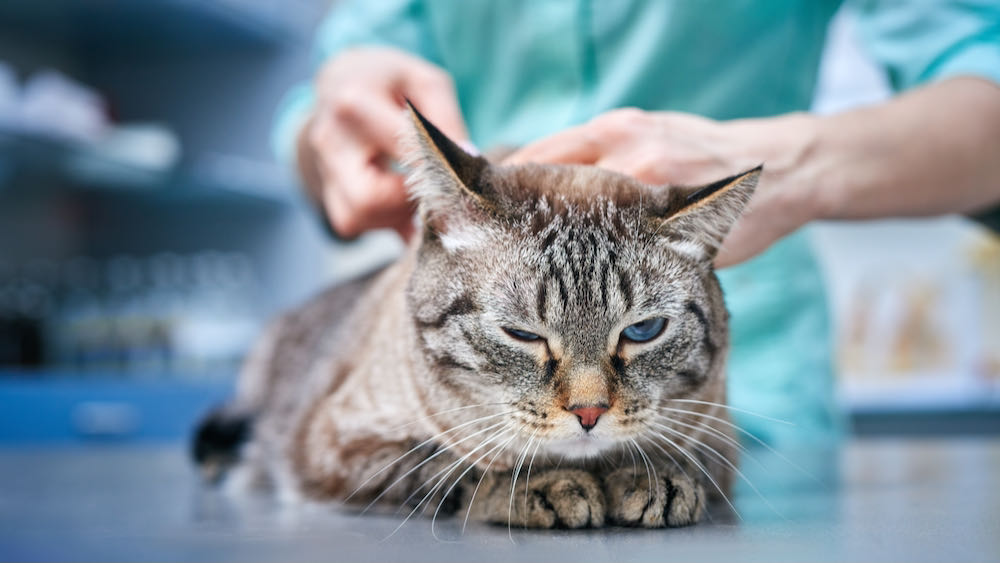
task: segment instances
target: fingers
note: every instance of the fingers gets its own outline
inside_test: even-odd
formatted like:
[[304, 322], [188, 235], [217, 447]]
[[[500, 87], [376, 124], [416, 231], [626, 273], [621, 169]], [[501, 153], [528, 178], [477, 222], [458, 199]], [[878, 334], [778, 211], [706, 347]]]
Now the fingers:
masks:
[[383, 48], [359, 48], [346, 51], [324, 66], [317, 78], [318, 105], [311, 143], [322, 178], [320, 199], [334, 230], [343, 236], [351, 237], [373, 228], [391, 227], [405, 237], [412, 233], [413, 206], [408, 200], [403, 177], [392, 166], [404, 159], [399, 136], [410, 126], [404, 100], [408, 98], [445, 133], [458, 142], [467, 141], [468, 136], [452, 80], [445, 71], [427, 62], [393, 49]]
[[324, 209], [335, 231], [343, 237], [354, 237], [370, 229], [393, 228], [405, 239], [413, 234], [412, 217], [414, 209], [408, 199], [404, 177], [393, 168], [393, 161], [398, 162], [403, 158], [399, 146], [399, 134], [407, 124], [408, 118], [402, 109], [391, 104], [373, 101], [354, 106], [360, 113], [341, 113], [329, 125], [325, 137], [318, 148], [325, 169], [323, 195]]
[[[378, 172], [369, 169], [353, 176], [359, 180], [356, 184], [340, 182], [325, 191], [323, 201], [324, 209], [335, 231], [346, 238], [352, 238], [372, 229], [389, 228], [395, 230], [404, 238], [408, 238], [412, 233], [412, 208], [405, 196], [405, 188], [403, 182], [397, 175]], [[402, 198], [398, 197], [400, 193], [404, 194]]]
[[467, 141], [469, 136], [466, 127], [453, 81], [446, 73], [419, 73], [406, 76], [401, 93], [407, 98], [432, 122], [444, 133], [453, 140], [457, 142]]
[[319, 194], [322, 206], [333, 228], [339, 235], [350, 238], [358, 235], [369, 229], [386, 227], [406, 232], [412, 210], [407, 198], [404, 178], [387, 168], [385, 159], [373, 154], [370, 150], [338, 134], [334, 128], [320, 128], [315, 137], [316, 151], [323, 155], [318, 164], [322, 184]]
[[400, 135], [408, 124], [408, 119], [402, 107], [398, 106], [392, 98], [386, 97], [370, 96], [363, 99], [357, 99], [348, 104], [340, 104], [333, 109], [334, 133], [348, 143], [358, 146], [365, 152], [373, 154], [381, 153], [398, 161], [402, 159], [399, 144]]
[[529, 162], [567, 164], [594, 164], [601, 158], [604, 151], [603, 144], [595, 134], [592, 127], [588, 124], [568, 129], [527, 145], [505, 159], [504, 164], [521, 164]]
[[560, 132], [526, 146], [509, 157], [505, 162], [512, 164], [531, 162], [571, 164], [595, 164], [603, 158], [615, 152], [629, 152], [628, 147], [649, 134], [649, 128], [656, 119], [653, 114], [633, 108], [621, 108], [604, 113], [584, 124]]

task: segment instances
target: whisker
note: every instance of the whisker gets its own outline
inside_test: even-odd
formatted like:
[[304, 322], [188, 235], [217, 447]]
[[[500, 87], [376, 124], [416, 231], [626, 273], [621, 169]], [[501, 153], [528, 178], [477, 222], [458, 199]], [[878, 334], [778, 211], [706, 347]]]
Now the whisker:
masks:
[[[668, 457], [673, 464], [678, 468], [687, 479], [694, 481], [684, 466], [670, 452], [654, 442], [651, 442], [651, 444]], [[706, 514], [710, 521], [714, 521], [714, 519], [709, 511], [706, 510], [705, 514]]]
[[526, 477], [526, 488], [524, 498], [524, 511], [527, 515], [528, 505], [528, 499], [530, 487], [530, 479], [533, 462], [543, 441], [544, 440], [537, 440], [534, 451], [532, 452], [531, 459], [529, 462]]
[[651, 444], [659, 449], [661, 453], [665, 454], [676, 467], [684, 474], [686, 478], [691, 479], [691, 476], [687, 472], [685, 466], [681, 463], [668, 451], [659, 446], [655, 442], [651, 442]]
[[[459, 444], [477, 436], [495, 429], [506, 424], [511, 424], [507, 421], [501, 421], [471, 434], [460, 440], [445, 445], [426, 458], [397, 478], [390, 484], [382, 489], [382, 490], [365, 508], [362, 512], [369, 510], [375, 503], [393, 487], [424, 465], [441, 455], [449, 451]], [[407, 501], [411, 500], [408, 497]], [[499, 432], [504, 429], [496, 431]]]
[[[362, 511], [363, 514], [368, 510], [392, 488], [421, 467], [437, 457], [449, 451], [456, 446], [476, 436], [492, 430], [509, 422], [501, 421], [478, 431], [455, 442], [448, 444], [442, 445], [442, 447], [397, 478], [390, 484], [382, 489], [382, 490]], [[381, 470], [380, 473], [417, 449], [414, 448]], [[374, 475], [360, 485], [351, 495], [352, 496], [374, 477]]]
[[[661, 439], [687, 458], [706, 476], [740, 520], [743, 520], [742, 516], [725, 493], [721, 487], [710, 473], [690, 452], [679, 446], [674, 441], [667, 437], [659, 434], [652, 434], [652, 437]], [[650, 442], [655, 446], [660, 447], [654, 442]], [[665, 453], [665, 449], [659, 448]]]
[[[413, 453], [430, 443], [448, 434], [467, 426], [508, 414], [510, 414], [515, 411], [513, 411], [478, 418], [458, 425], [442, 432], [425, 440], [412, 448], [383, 467], [363, 481], [350, 495], [345, 498], [345, 501], [349, 500], [366, 485], [379, 475], [390, 468], [403, 459]], [[479, 433], [476, 433], [439, 451], [445, 451], [454, 445], [474, 436]], [[435, 453], [430, 459], [431, 459], [440, 453]], [[419, 467], [428, 460], [426, 460], [416, 467]], [[495, 428], [495, 425], [488, 428]], [[393, 483], [394, 486], [398, 480]]]
[[[471, 513], [471, 509], [479, 489], [485, 477], [488, 473], [490, 468], [502, 452], [500, 449], [489, 462], [483, 472], [470, 498], [465, 518], [464, 519], [462, 529], [462, 534], [464, 535], [469, 519]], [[504, 446], [518, 436], [516, 434], [503, 444]]]
[[[478, 463], [487, 456], [496, 451], [496, 453], [490, 464], [502, 453], [504, 447], [517, 437], [517, 432], [506, 441], [492, 448], [474, 461], [455, 479], [442, 496], [435, 510], [431, 523], [431, 530], [432, 534], [436, 539], [435, 524], [437, 515], [441, 507], [452, 491], [471, 470], [475, 468]], [[447, 474], [442, 480], [447, 479]]]
[[796, 426], [794, 422], [789, 421], [772, 417], [744, 409], [720, 403], [691, 399], [675, 399], [667, 399], [672, 402], [690, 403], [711, 406], [745, 414], [773, 422], [792, 426]]
[[819, 485], [825, 485], [821, 480], [782, 454], [777, 450], [755, 435], [740, 426], [722, 418], [695, 411], [680, 409], [676, 409], [669, 407], [657, 407], [663, 410], [706, 418], [724, 424], [746, 436], [764, 448], [794, 469], [798, 471]]
[[[444, 468], [426, 480], [424, 484], [414, 490], [403, 503], [404, 506], [413, 498], [415, 494], [430, 482], [437, 479], [439, 480], [414, 507], [394, 531], [388, 536], [390, 537], [405, 525], [406, 523], [443, 484], [451, 473], [466, 460], [479, 450], [486, 446], [498, 437], [513, 429], [513, 425], [508, 423], [509, 426], [496, 433], [481, 444]], [[432, 519], [432, 535], [437, 539], [433, 527], [434, 523]], [[491, 448], [483, 457], [493, 451]], [[502, 447], [503, 443], [493, 448]], [[445, 475], [439, 479], [437, 478], [443, 474]], [[478, 459], [472, 466], [479, 461]]]
[[626, 442], [625, 445], [625, 449], [629, 454], [631, 458], [633, 466], [633, 471], [632, 471], [634, 478], [633, 486], [635, 486], [635, 475], [637, 471], [636, 459], [634, 453], [632, 452], [631, 445]]
[[690, 424], [666, 415], [657, 415], [662, 419], [687, 428], [698, 431], [699, 430], [707, 432], [733, 446], [740, 450], [741, 454], [750, 455], [746, 447], [733, 437], [705, 423], [694, 421], [694, 424]]
[[710, 425], [705, 423], [695, 421], [693, 425], [665, 415], [657, 415], [662, 419], [681, 426], [695, 430], [701, 430], [706, 431], [738, 449], [741, 456], [749, 459], [762, 468], [767, 467], [755, 456], [738, 440]]
[[414, 489], [407, 498], [403, 502], [403, 506], [408, 503], [425, 487], [432, 481], [436, 479], [457, 464], [461, 463], [465, 459], [490, 443], [497, 438], [513, 428], [514, 424], [508, 421], [504, 427], [496, 431], [489, 437], [485, 439], [477, 446], [461, 457], [450, 463], [433, 475], [425, 480], [424, 483]]
[[[479, 408], [489, 406], [505, 405], [512, 406], [507, 402], [491, 402], [472, 405], [468, 405], [427, 414], [410, 421], [394, 427], [390, 428], [391, 431], [398, 430], [425, 420], [446, 414], [475, 408]], [[508, 414], [513, 412], [515, 411], [508, 411]]]
[[656, 482], [659, 482], [659, 478], [656, 469], [656, 464], [652, 461], [654, 460], [650, 459], [650, 466], [652, 470], [653, 474], [653, 477]]
[[647, 473], [648, 492], [651, 499], [655, 491], [656, 483], [653, 478], [650, 467], [652, 462], [651, 461], [639, 445], [635, 439], [630, 439], [631, 443], [635, 446], [636, 450], [643, 462]]
[[784, 519], [784, 517], [745, 475], [740, 469], [727, 458], [711, 446], [695, 438], [666, 425], [654, 423], [655, 426], [674, 434], [686, 438], [702, 448], [705, 451], [715, 456], [739, 476], [776, 514]]
[[512, 480], [510, 492], [508, 516], [508, 534], [512, 544], [514, 541], [512, 536], [511, 525], [512, 513], [514, 496], [517, 479], [519, 475], [531, 446], [538, 431], [537, 428], [530, 436], [516, 464], [516, 470], [513, 470], [512, 475]]

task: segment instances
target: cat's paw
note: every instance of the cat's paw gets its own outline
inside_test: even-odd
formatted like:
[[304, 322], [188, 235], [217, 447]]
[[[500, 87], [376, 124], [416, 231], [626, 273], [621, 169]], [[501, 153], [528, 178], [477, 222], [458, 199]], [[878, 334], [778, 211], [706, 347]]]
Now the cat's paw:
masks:
[[618, 525], [650, 528], [687, 526], [699, 522], [705, 511], [705, 494], [701, 485], [683, 473], [656, 477], [651, 487], [648, 473], [622, 468], [605, 477], [604, 483], [608, 509], [608, 519]]
[[518, 481], [512, 496], [508, 479], [507, 485], [496, 488], [490, 497], [484, 519], [493, 523], [532, 528], [582, 528], [603, 526], [606, 512], [604, 495], [599, 479], [585, 471], [564, 469], [545, 472], [530, 476], [530, 482]]

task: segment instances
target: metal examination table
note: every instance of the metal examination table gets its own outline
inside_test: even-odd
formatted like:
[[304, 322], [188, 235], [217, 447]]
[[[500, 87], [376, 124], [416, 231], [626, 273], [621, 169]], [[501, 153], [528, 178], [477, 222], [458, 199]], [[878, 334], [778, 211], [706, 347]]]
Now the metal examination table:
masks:
[[737, 515], [715, 513], [713, 520], [692, 528], [653, 531], [621, 529], [532, 532], [508, 528], [474, 525], [461, 535], [461, 520], [438, 520], [433, 537], [427, 519], [414, 519], [390, 536], [403, 516], [358, 516], [323, 507], [285, 507], [268, 498], [232, 499], [200, 486], [181, 446], [115, 446], [0, 450], [0, 560], [352, 561], [648, 561], [1000, 561], [1000, 440], [993, 438], [939, 440], [855, 440], [836, 450], [788, 452], [789, 462], [760, 451], [741, 465], [762, 495], [743, 485], [736, 494]]

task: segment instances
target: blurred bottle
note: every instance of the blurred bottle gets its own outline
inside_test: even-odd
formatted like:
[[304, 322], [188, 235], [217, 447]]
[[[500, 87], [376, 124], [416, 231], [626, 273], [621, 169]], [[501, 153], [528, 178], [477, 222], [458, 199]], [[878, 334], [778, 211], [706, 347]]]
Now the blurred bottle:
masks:
[[35, 261], [20, 269], [0, 262], [0, 366], [43, 367], [78, 374], [119, 374], [130, 377], [161, 377], [168, 374], [199, 378], [232, 376], [258, 330], [261, 319], [255, 307], [260, 288], [250, 258], [244, 254], [207, 251], [189, 255], [162, 253], [143, 258], [117, 254], [101, 261], [80, 255], [60, 264], [50, 261]]

